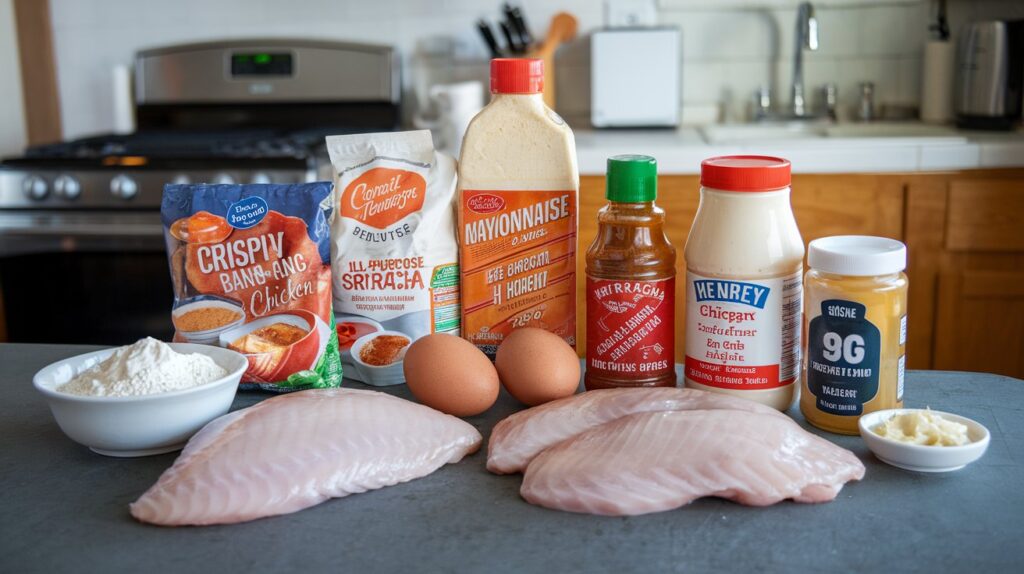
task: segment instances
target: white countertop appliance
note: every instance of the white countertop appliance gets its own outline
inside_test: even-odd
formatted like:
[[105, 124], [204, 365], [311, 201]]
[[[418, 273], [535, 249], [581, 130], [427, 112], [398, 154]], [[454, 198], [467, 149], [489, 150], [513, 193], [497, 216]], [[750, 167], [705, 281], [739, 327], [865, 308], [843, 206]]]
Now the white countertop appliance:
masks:
[[594, 127], [605, 128], [676, 127], [680, 122], [681, 62], [680, 31], [676, 28], [660, 28], [616, 28], [593, 32], [591, 39], [591, 121]]

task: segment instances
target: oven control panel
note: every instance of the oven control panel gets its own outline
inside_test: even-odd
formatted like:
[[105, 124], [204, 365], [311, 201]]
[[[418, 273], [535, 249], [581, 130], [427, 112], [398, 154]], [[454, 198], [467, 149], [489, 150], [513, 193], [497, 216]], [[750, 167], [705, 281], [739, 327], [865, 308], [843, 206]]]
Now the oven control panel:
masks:
[[164, 185], [168, 183], [298, 183], [316, 180], [316, 170], [192, 170], [185, 172], [158, 170], [133, 170], [117, 171], [99, 170], [85, 171], [0, 169], [0, 208], [72, 209], [89, 208], [116, 209], [159, 209]]

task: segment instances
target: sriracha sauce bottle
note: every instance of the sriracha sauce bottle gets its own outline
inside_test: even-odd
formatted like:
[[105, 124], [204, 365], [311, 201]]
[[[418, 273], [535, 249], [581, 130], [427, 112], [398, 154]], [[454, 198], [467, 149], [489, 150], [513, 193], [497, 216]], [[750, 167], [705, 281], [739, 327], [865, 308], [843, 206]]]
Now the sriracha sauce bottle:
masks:
[[609, 203], [599, 211], [597, 236], [586, 253], [586, 361], [585, 386], [587, 390], [622, 387], [676, 387], [674, 349], [674, 304], [676, 251], [664, 233], [665, 212], [655, 205], [657, 186], [657, 166], [655, 158], [639, 155], [619, 155], [607, 160], [606, 195]]

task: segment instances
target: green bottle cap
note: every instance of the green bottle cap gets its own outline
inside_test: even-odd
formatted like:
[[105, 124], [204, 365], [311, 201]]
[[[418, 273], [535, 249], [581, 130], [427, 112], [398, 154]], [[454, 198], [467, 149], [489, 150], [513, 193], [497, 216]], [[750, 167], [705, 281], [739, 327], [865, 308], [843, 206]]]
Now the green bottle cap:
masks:
[[606, 190], [606, 198], [610, 201], [628, 203], [650, 202], [655, 200], [657, 192], [657, 162], [653, 157], [641, 155], [619, 155], [608, 158], [607, 163]]

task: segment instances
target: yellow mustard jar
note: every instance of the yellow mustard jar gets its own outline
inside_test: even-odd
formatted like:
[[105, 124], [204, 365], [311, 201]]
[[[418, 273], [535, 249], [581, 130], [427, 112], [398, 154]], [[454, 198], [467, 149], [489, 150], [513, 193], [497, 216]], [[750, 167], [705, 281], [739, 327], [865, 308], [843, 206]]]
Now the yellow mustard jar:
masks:
[[906, 266], [906, 246], [899, 241], [887, 238], [866, 236], [835, 236], [813, 240], [808, 247], [808, 270], [804, 283], [804, 357], [802, 374], [800, 408], [809, 423], [826, 431], [853, 435], [858, 433], [858, 420], [861, 415], [879, 410], [902, 407], [904, 383], [908, 280], [903, 271]]

